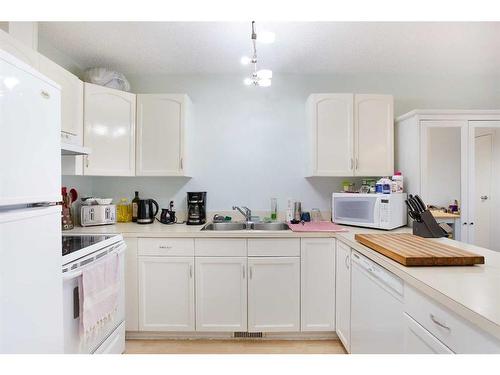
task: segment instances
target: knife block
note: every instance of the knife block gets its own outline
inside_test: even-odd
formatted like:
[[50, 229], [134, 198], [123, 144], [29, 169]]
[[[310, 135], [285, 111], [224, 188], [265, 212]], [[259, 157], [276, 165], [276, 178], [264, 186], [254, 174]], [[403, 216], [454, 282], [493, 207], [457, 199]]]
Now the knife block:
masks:
[[427, 210], [420, 214], [422, 220], [421, 222], [413, 221], [413, 234], [425, 238], [438, 238], [445, 237], [448, 235], [445, 230], [439, 225], [429, 210]]

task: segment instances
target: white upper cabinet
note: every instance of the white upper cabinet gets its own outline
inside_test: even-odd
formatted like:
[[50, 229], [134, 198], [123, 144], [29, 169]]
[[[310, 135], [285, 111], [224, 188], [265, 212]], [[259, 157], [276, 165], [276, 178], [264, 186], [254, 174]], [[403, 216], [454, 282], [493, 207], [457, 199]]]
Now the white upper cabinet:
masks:
[[375, 176], [392, 175], [394, 164], [394, 148], [393, 97], [389, 95], [355, 94], [311, 94], [306, 102], [307, 109], [309, 144], [310, 149], [309, 160], [308, 176]]
[[355, 146], [354, 176], [391, 176], [394, 172], [394, 129], [393, 106], [393, 97], [389, 95], [356, 94], [354, 98], [354, 124]]
[[228, 331], [247, 331], [247, 257], [197, 257], [195, 262], [196, 288], [196, 331], [213, 331], [217, 332]]
[[344, 176], [353, 174], [353, 94], [313, 94], [308, 99], [307, 108], [309, 121], [310, 161], [310, 169], [309, 174], [315, 176]]
[[91, 148], [93, 153], [85, 157], [84, 170], [84, 175], [127, 176], [135, 176], [135, 133], [136, 95], [126, 92], [88, 83], [84, 83], [84, 146]]
[[83, 145], [83, 82], [76, 76], [44, 56], [40, 54], [40, 72], [57, 83], [61, 86], [61, 124], [62, 140], [66, 143], [70, 143], [79, 145]]
[[38, 52], [31, 48], [27, 45], [11, 36], [6, 32], [0, 29], [0, 49], [1, 49], [14, 56], [25, 63], [36, 69], [40, 68], [39, 67], [39, 56]]
[[301, 238], [301, 331], [335, 331], [335, 239], [331, 238]]
[[137, 99], [137, 143], [136, 174], [143, 176], [186, 176], [185, 143], [185, 130], [189, 115], [191, 102], [187, 95], [179, 94], [138, 94]]

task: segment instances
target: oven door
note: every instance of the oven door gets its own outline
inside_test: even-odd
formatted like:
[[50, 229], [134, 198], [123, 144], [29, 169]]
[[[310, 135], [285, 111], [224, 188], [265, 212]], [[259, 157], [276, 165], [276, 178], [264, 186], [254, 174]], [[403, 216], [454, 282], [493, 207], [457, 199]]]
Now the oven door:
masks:
[[350, 196], [334, 196], [332, 204], [332, 216], [333, 222], [340, 224], [359, 226], [377, 228], [380, 226], [379, 218], [380, 204], [380, 198], [376, 195], [371, 196], [354, 195]]
[[[64, 352], [74, 354], [90, 354], [95, 352], [99, 347], [124, 321], [125, 309], [124, 302], [125, 298], [124, 281], [124, 260], [125, 244], [123, 244], [105, 256], [98, 258], [100, 253], [106, 250], [100, 250], [94, 253], [96, 260], [72, 271], [63, 274], [63, 318], [64, 340]], [[85, 267], [101, 262], [109, 256], [114, 256], [116, 253], [119, 257], [119, 288], [118, 307], [113, 319], [107, 322], [98, 332], [98, 334], [86, 339], [80, 337], [79, 296], [79, 280], [82, 276], [82, 272]]]

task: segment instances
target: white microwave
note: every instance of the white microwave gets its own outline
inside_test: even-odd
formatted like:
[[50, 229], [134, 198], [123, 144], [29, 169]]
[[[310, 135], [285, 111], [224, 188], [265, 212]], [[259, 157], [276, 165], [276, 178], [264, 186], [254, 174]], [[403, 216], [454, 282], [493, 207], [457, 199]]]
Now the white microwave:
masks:
[[389, 230], [407, 225], [407, 214], [405, 201], [408, 196], [404, 193], [382, 194], [335, 193], [332, 193], [332, 220], [334, 223], [348, 225]]

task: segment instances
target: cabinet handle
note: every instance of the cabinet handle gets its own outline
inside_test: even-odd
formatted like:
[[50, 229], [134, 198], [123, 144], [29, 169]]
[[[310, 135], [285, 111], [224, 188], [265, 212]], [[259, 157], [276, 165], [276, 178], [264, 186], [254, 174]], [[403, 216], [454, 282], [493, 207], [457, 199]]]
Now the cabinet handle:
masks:
[[349, 265], [348, 261], [349, 259], [349, 255], [346, 255], [345, 260], [345, 264], [347, 269], [349, 269]]
[[252, 279], [253, 273], [253, 267], [249, 267], [249, 279]]
[[40, 94], [43, 98], [48, 99], [50, 98], [50, 94], [47, 91], [43, 90], [42, 90]]
[[159, 248], [162, 249], [172, 249], [172, 246], [160, 245], [159, 244]]
[[180, 158], [180, 168], [182, 171], [183, 167], [183, 158]]
[[242, 271], [243, 279], [245, 279], [245, 265], [242, 265]]
[[87, 154], [86, 159], [86, 168], [90, 167], [89, 166], [89, 157]]
[[462, 225], [467, 225], [467, 222], [463, 222]]
[[189, 273], [191, 279], [193, 277], [192, 266], [191, 264], [189, 267]]
[[355, 161], [354, 165], [355, 163], [354, 169], [357, 170], [358, 168], [358, 166], [359, 162], [357, 157], [355, 160]]
[[445, 329], [449, 331], [452, 329], [445, 324], [441, 322], [432, 314], [430, 314], [430, 317], [433, 322], [434, 323], [440, 327]]
[[350, 165], [349, 169], [352, 170], [353, 170], [353, 158], [350, 158]]

